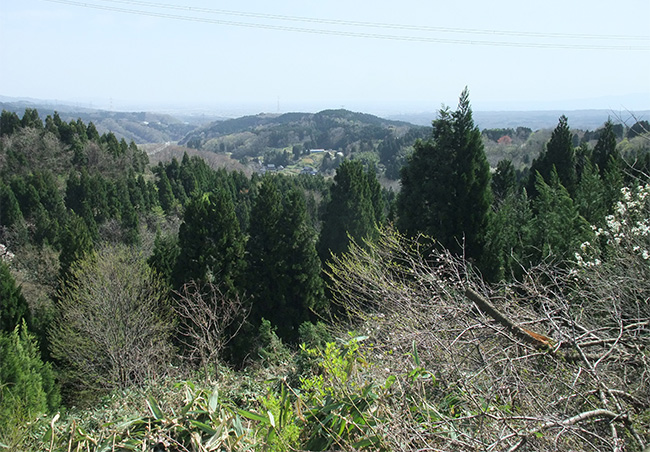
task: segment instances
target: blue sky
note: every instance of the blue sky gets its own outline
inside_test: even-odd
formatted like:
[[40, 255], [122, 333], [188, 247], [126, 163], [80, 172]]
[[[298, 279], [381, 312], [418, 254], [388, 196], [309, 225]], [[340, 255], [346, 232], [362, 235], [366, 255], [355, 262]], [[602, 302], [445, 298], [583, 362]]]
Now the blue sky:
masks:
[[455, 106], [459, 94], [467, 84], [474, 109], [650, 109], [650, 2], [646, 0], [594, 1], [453, 1], [260, 0], [216, 1], [194, 0], [76, 0], [0, 0], [0, 95], [70, 101], [101, 108], [169, 110], [184, 107], [231, 114], [340, 108], [379, 113], [434, 111], [442, 104]]

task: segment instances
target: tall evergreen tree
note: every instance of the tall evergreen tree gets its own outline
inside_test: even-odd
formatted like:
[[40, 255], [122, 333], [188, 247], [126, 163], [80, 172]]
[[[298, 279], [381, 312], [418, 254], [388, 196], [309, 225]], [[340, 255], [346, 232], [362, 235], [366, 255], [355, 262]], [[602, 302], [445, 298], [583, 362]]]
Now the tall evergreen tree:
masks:
[[413, 152], [401, 172], [402, 187], [397, 203], [398, 227], [411, 236], [421, 232], [433, 237], [442, 245], [456, 253], [464, 251], [466, 256], [476, 258], [481, 256], [491, 198], [489, 165], [486, 158], [479, 129], [474, 125], [467, 87], [461, 94], [457, 110], [452, 112], [447, 109], [440, 110], [438, 119], [434, 120], [432, 137], [428, 141], [416, 140]]
[[19, 204], [10, 186], [4, 185], [0, 180], [0, 225], [9, 228], [22, 222], [23, 218]]
[[60, 270], [61, 277], [65, 279], [72, 264], [80, 260], [94, 248], [91, 234], [84, 219], [74, 213], [71, 213], [65, 228], [62, 234], [61, 245], [61, 252], [59, 256]]
[[537, 175], [537, 187], [538, 197], [534, 200], [533, 205], [535, 212], [535, 217], [533, 221], [533, 236], [537, 251], [537, 261], [549, 258], [559, 261], [571, 258], [581, 243], [588, 240], [591, 235], [590, 227], [587, 221], [582, 217], [566, 189], [561, 183], [556, 171], [552, 169], [548, 184], [540, 174]]
[[593, 163], [598, 167], [600, 175], [603, 176], [609, 167], [616, 164], [620, 158], [620, 154], [617, 152], [616, 145], [616, 136], [614, 132], [614, 125], [609, 118], [600, 132], [599, 137], [593, 152]]
[[529, 193], [532, 197], [536, 197], [537, 193], [537, 171], [547, 183], [550, 183], [551, 175], [553, 168], [555, 168], [559, 181], [571, 196], [575, 193], [577, 183], [576, 160], [576, 155], [574, 147], [572, 143], [572, 136], [568, 124], [568, 120], [566, 116], [562, 115], [559, 119], [558, 124], [554, 130], [545, 150], [534, 160], [530, 170], [530, 176], [527, 187]]
[[277, 329], [277, 334], [283, 339], [292, 341], [298, 339], [298, 326], [310, 318], [310, 309], [318, 309], [322, 307], [323, 299], [323, 287], [320, 275], [320, 262], [316, 253], [314, 232], [309, 225], [303, 194], [294, 189], [282, 196], [276, 183], [276, 178], [267, 176], [263, 179], [252, 210], [247, 248], [247, 292], [252, 298], [253, 303], [251, 320], [255, 326], [260, 324], [263, 318], [271, 322]]
[[349, 237], [358, 242], [376, 237], [378, 231], [377, 227], [383, 217], [383, 200], [381, 196], [381, 189], [374, 173], [364, 172], [362, 162], [354, 160], [346, 160], [338, 167], [330, 193], [330, 199], [325, 210], [318, 249], [322, 259], [326, 260], [331, 253], [338, 254], [347, 250], [349, 243]]
[[244, 267], [244, 238], [238, 223], [232, 198], [223, 189], [219, 188], [214, 193], [205, 193], [192, 199], [186, 207], [182, 223], [179, 232], [179, 241], [180, 253], [176, 263], [173, 277], [176, 287], [180, 287], [184, 283], [191, 280], [201, 281], [212, 280], [223, 285], [226, 291], [237, 291]]
[[514, 166], [510, 160], [502, 160], [498, 162], [496, 170], [491, 179], [491, 186], [494, 197], [497, 202], [504, 201], [508, 195], [515, 192], [517, 188], [517, 180]]
[[533, 242], [532, 231], [532, 222], [533, 216], [525, 190], [519, 191], [507, 191], [506, 197], [494, 204], [492, 213], [489, 217], [488, 228], [486, 232], [484, 253], [480, 263], [481, 270], [485, 278], [490, 281], [498, 281], [504, 279], [519, 278], [522, 274], [524, 269], [531, 264]]
[[21, 291], [21, 287], [16, 285], [15, 281], [10, 272], [9, 266], [0, 259], [0, 333], [10, 333], [24, 320], [29, 327], [31, 324], [31, 312], [28, 304]]
[[162, 208], [166, 213], [170, 213], [175, 206], [176, 202], [169, 179], [165, 171], [158, 171], [158, 179], [157, 183], [159, 203]]
[[4, 109], [0, 115], [0, 136], [11, 135], [17, 131], [21, 126], [21, 121], [17, 114], [13, 112], [9, 112]]

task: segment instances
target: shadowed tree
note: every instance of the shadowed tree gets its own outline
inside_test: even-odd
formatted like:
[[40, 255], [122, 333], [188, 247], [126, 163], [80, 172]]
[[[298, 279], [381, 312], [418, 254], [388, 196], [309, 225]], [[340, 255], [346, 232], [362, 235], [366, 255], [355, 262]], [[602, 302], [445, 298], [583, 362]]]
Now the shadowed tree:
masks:
[[330, 193], [330, 198], [325, 211], [318, 249], [322, 260], [327, 260], [331, 253], [339, 254], [347, 250], [351, 238], [360, 243], [365, 239], [374, 239], [378, 233], [377, 228], [383, 219], [383, 200], [381, 194], [381, 189], [374, 173], [364, 172], [362, 163], [357, 160], [346, 160], [338, 167]]
[[298, 339], [298, 328], [301, 323], [310, 319], [310, 310], [322, 310], [324, 300], [322, 280], [320, 276], [320, 263], [315, 247], [315, 234], [308, 221], [304, 198], [301, 192], [293, 189], [284, 194], [280, 193], [275, 177], [264, 177], [252, 210], [247, 247], [247, 255], [248, 293], [252, 299], [251, 322], [257, 327], [263, 318], [270, 321], [277, 329], [278, 336], [285, 340], [293, 341]]
[[179, 244], [180, 252], [175, 267], [173, 279], [176, 287], [180, 287], [190, 280], [216, 282], [226, 291], [236, 291], [244, 268], [244, 237], [240, 230], [231, 196], [220, 188], [212, 193], [205, 193], [191, 200], [186, 207], [182, 224], [179, 231]]

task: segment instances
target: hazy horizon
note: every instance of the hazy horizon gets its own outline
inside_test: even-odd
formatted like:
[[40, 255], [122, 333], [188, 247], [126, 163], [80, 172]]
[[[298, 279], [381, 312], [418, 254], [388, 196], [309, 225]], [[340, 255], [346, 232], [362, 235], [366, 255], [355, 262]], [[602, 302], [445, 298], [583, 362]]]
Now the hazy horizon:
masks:
[[[136, 112], [143, 111], [175, 115], [199, 115], [220, 116], [228, 118], [259, 114], [282, 114], [292, 112], [302, 112], [313, 113], [329, 109], [342, 109], [381, 116], [417, 115], [437, 112], [444, 105], [454, 109], [455, 105], [441, 102], [436, 105], [414, 102], [409, 103], [353, 102], [348, 105], [336, 105], [323, 102], [299, 102], [283, 103], [280, 98], [275, 104], [262, 102], [252, 102], [215, 104], [200, 103], [142, 102], [96, 99], [92, 100], [58, 99], [45, 99], [28, 96], [8, 96], [0, 92], [0, 102], [13, 103], [22, 102], [55, 106], [65, 106], [72, 108], [122, 112]], [[623, 113], [648, 112], [650, 106], [634, 108], [634, 95], [615, 99], [584, 99], [577, 101], [568, 101], [556, 103], [548, 102], [490, 103], [472, 103], [473, 110], [477, 112], [522, 112], [587, 111], [591, 110], [610, 111], [614, 114]]]
[[468, 85], [474, 110], [650, 109], [650, 37], [647, 26], [650, 4], [647, 0], [622, 0], [611, 6], [583, 0], [549, 0], [542, 5], [511, 0], [452, 2], [391, 1], [379, 0], [370, 4], [340, 0], [317, 2], [243, 0], [214, 3], [207, 0], [148, 2], [137, 0], [23, 0], [0, 2], [0, 86], [5, 96], [67, 101], [94, 108], [113, 110], [197, 110], [232, 116], [247, 114], [342, 108], [382, 115], [438, 110], [442, 104], [454, 107], [463, 88]]

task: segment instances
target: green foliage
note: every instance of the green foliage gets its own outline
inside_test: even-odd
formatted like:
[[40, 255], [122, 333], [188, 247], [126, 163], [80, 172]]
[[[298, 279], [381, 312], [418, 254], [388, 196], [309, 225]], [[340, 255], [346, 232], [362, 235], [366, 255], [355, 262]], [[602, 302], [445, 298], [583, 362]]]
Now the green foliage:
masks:
[[306, 348], [319, 348], [325, 346], [326, 343], [332, 341], [332, 336], [327, 329], [327, 325], [319, 320], [317, 323], [305, 322], [299, 326], [299, 339], [301, 344], [305, 344]]
[[74, 263], [79, 261], [92, 251], [94, 247], [92, 237], [86, 222], [76, 214], [72, 213], [69, 218], [62, 235], [61, 245], [62, 244], [61, 252], [59, 256], [59, 264], [60, 262], [59, 272], [62, 277], [65, 277]]
[[517, 183], [516, 172], [514, 166], [510, 160], [500, 160], [498, 163], [495, 171], [491, 179], [491, 187], [496, 202], [502, 202], [511, 194], [515, 193], [517, 189]]
[[263, 364], [268, 365], [282, 365], [288, 363], [290, 360], [290, 351], [283, 343], [276, 333], [276, 329], [270, 321], [262, 318], [259, 328], [256, 342], [258, 355], [262, 360]]
[[609, 119], [600, 133], [598, 140], [593, 152], [593, 164], [598, 167], [601, 176], [603, 176], [610, 165], [614, 165], [621, 159], [620, 155], [617, 151], [616, 137], [614, 131], [614, 125]]
[[538, 158], [534, 160], [530, 170], [530, 176], [527, 187], [528, 191], [532, 198], [536, 197], [537, 193], [537, 178], [536, 173], [539, 172], [546, 183], [550, 183], [551, 174], [554, 168], [560, 183], [563, 185], [570, 195], [574, 195], [577, 183], [576, 160], [576, 155], [572, 140], [572, 136], [568, 124], [568, 120], [566, 116], [562, 115], [547, 144], [545, 150]]
[[[73, 417], [60, 419], [58, 415], [51, 420], [40, 440], [42, 449], [52, 452], [81, 451], [92, 451], [181, 450], [212, 451], [220, 450], [237, 451], [250, 451], [254, 443], [254, 435], [246, 425], [244, 420], [230, 402], [222, 399], [217, 389], [209, 390], [197, 389], [191, 382], [177, 384], [165, 391], [164, 400], [146, 396], [146, 413], [141, 411], [134, 416], [125, 416], [119, 412], [131, 407], [120, 407], [113, 413], [116, 417], [89, 429], [82, 425]], [[172, 407], [166, 407], [162, 402], [170, 403]], [[170, 398], [169, 394], [176, 396], [176, 400]]]
[[521, 193], [510, 191], [500, 202], [496, 203], [490, 216], [486, 234], [484, 251], [480, 264], [484, 277], [488, 280], [494, 282], [504, 279], [519, 278], [526, 267], [532, 264], [531, 259], [534, 245], [532, 227], [533, 215], [525, 190]]
[[540, 261], [551, 256], [555, 259], [561, 261], [571, 257], [581, 243], [589, 239], [591, 235], [590, 227], [586, 220], [580, 215], [569, 194], [561, 183], [554, 169], [550, 175], [550, 183], [546, 183], [541, 175], [537, 175], [537, 188], [538, 196], [533, 203], [536, 213], [533, 223], [533, 242], [538, 246], [536, 260]]
[[236, 291], [245, 266], [244, 255], [244, 239], [239, 226], [232, 198], [224, 189], [218, 188], [212, 193], [205, 193], [194, 198], [186, 207], [182, 223], [178, 234], [180, 251], [175, 267], [173, 279], [177, 288], [189, 280], [206, 281], [212, 280], [222, 283], [227, 291]]
[[158, 231], [155, 238], [153, 251], [147, 262], [151, 268], [157, 272], [167, 284], [171, 287], [172, 283], [173, 270], [180, 252], [177, 236], [169, 234], [162, 234]]
[[330, 199], [326, 206], [318, 249], [322, 260], [327, 260], [331, 254], [339, 254], [346, 251], [351, 239], [361, 243], [365, 240], [372, 240], [377, 237], [378, 227], [383, 221], [383, 201], [380, 187], [374, 172], [364, 171], [362, 163], [357, 160], [346, 160], [338, 167], [334, 180], [335, 184], [330, 187]]
[[298, 338], [298, 326], [309, 319], [311, 310], [323, 311], [324, 305], [323, 283], [320, 274], [320, 264], [315, 247], [315, 234], [308, 221], [303, 194], [296, 190], [290, 190], [282, 195], [274, 177], [265, 177], [259, 189], [251, 214], [249, 237], [246, 248], [247, 260], [247, 287], [253, 303], [251, 322], [257, 326], [261, 318], [265, 318], [278, 328], [278, 334], [283, 340], [294, 341]]
[[57, 408], [60, 402], [59, 393], [50, 364], [42, 362], [36, 338], [28, 332], [24, 321], [10, 333], [0, 332], [0, 443], [11, 439], [14, 429], [31, 421], [36, 417]]
[[21, 292], [20, 286], [16, 286], [15, 280], [11, 274], [9, 266], [4, 262], [0, 255], [0, 333], [10, 333], [24, 321], [28, 327], [31, 325], [31, 312], [28, 304]]
[[485, 154], [479, 129], [474, 125], [469, 99], [469, 93], [466, 88], [461, 95], [457, 111], [451, 112], [447, 109], [440, 110], [438, 119], [433, 122], [433, 134], [430, 140], [416, 142], [414, 149], [401, 173], [401, 190], [398, 200], [398, 228], [411, 236], [421, 233], [433, 237], [445, 248], [472, 258], [477, 258], [481, 256], [488, 213], [491, 201], [489, 166]]
[[15, 225], [18, 225], [22, 223], [23, 217], [19, 204], [10, 186], [4, 185], [0, 180], [0, 225], [9, 228]]
[[312, 376], [301, 378], [301, 402], [305, 405], [303, 434], [304, 447], [309, 450], [329, 450], [333, 447], [361, 449], [384, 450], [383, 440], [376, 430], [380, 420], [376, 415], [376, 404], [380, 398], [380, 389], [373, 381], [363, 382], [358, 377], [360, 370], [370, 366], [365, 348], [360, 344], [366, 337], [354, 337], [340, 346], [331, 342], [326, 344], [324, 349], [308, 349], [302, 346], [302, 351], [315, 360], [317, 368]]

